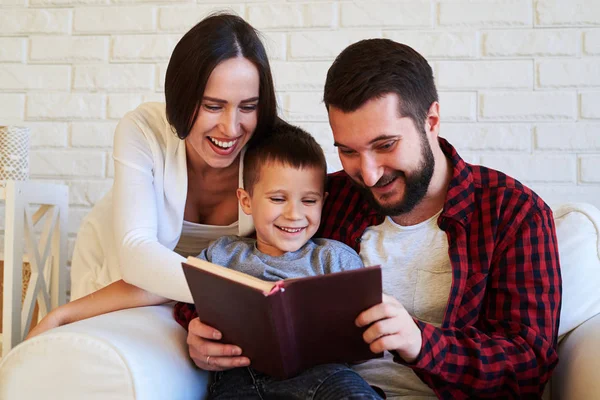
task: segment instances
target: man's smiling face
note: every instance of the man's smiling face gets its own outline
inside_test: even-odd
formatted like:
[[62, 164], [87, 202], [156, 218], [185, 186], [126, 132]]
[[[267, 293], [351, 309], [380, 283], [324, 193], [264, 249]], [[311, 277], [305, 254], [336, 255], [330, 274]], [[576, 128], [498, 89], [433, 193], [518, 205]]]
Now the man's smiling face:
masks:
[[435, 163], [430, 144], [422, 127], [417, 128], [411, 118], [399, 116], [399, 99], [397, 94], [390, 93], [381, 97], [369, 100], [355, 111], [346, 113], [332, 106], [329, 107], [329, 119], [338, 152], [343, 168], [365, 193], [366, 197], [380, 213], [392, 216], [410, 212], [426, 195], [434, 170]]

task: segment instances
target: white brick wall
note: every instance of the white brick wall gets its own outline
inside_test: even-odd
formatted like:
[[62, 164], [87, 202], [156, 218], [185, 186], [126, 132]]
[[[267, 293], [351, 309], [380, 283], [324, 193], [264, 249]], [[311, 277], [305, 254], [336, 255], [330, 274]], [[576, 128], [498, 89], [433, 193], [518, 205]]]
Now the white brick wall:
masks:
[[443, 136], [448, 138], [469, 161], [480, 162], [512, 174], [541, 194], [548, 202], [585, 201], [600, 207], [600, 1], [591, 0], [233, 0], [2, 0], [0, 7], [0, 124], [23, 124], [31, 128], [31, 168], [32, 178], [67, 182], [71, 189], [70, 250], [81, 219], [110, 187], [114, 173], [111, 156], [113, 132], [119, 118], [142, 102], [164, 100], [164, 77], [170, 53], [182, 34], [211, 11], [226, 9], [240, 14], [261, 31], [272, 64], [282, 116], [312, 132], [324, 147], [331, 171], [340, 167], [321, 97], [325, 75], [335, 56], [346, 46], [363, 38], [384, 37], [410, 45], [427, 57], [434, 71], [440, 94]]

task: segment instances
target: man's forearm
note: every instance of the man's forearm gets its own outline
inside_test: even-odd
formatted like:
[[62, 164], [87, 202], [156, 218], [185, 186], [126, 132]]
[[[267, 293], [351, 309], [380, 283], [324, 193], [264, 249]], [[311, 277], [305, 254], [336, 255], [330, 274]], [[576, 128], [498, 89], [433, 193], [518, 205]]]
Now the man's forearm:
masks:
[[[517, 398], [524, 396], [540, 394], [558, 360], [557, 354], [554, 350], [551, 343], [526, 326], [520, 331], [490, 334], [485, 333], [473, 327], [461, 330], [453, 328], [442, 329], [419, 321], [424, 339], [422, 351], [415, 364], [407, 364], [426, 382], [435, 382], [436, 394], [442, 398], [462, 399], [472, 396], [479, 398]], [[395, 361], [405, 364], [400, 357], [395, 357]]]

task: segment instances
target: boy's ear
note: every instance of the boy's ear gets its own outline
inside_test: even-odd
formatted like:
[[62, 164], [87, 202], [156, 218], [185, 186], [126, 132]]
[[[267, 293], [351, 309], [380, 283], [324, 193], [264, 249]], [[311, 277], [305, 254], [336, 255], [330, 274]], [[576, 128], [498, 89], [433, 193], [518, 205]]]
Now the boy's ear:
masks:
[[328, 192], [324, 192], [323, 199], [323, 204], [327, 198], [329, 194]]
[[252, 215], [251, 208], [251, 199], [249, 193], [245, 190], [241, 188], [238, 188], [236, 192], [240, 206], [246, 215]]

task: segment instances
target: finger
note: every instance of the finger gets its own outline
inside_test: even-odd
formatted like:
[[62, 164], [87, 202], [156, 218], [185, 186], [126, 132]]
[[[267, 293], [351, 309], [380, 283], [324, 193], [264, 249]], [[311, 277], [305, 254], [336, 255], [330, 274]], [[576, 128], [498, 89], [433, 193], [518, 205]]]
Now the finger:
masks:
[[201, 360], [194, 360], [199, 367], [205, 370], [212, 371], [221, 371], [233, 368], [246, 366], [250, 365], [250, 360], [246, 357], [205, 357]]
[[355, 321], [355, 324], [359, 327], [366, 326], [376, 321], [386, 318], [390, 318], [398, 316], [403, 308], [398, 302], [385, 302], [374, 306], [360, 314]]
[[390, 351], [398, 349], [402, 347], [404, 342], [401, 335], [396, 334], [394, 335], [389, 335], [383, 336], [379, 338], [370, 344], [370, 350], [374, 353], [380, 353], [386, 350]]
[[397, 334], [401, 333], [402, 327], [400, 318], [396, 317], [397, 318], [393, 318], [383, 319], [378, 321], [368, 328], [363, 334], [363, 338], [366, 343], [370, 344], [379, 338], [386, 335], [390, 335]]
[[188, 336], [188, 341], [190, 356], [200, 358], [209, 356], [213, 357], [232, 356], [240, 356], [243, 350], [238, 346], [216, 342], [204, 339], [189, 333]]
[[190, 323], [188, 327], [188, 331], [193, 334], [207, 339], [212, 339], [219, 340], [222, 336], [220, 332], [214, 328], [201, 322], [198, 317], [193, 319]]

